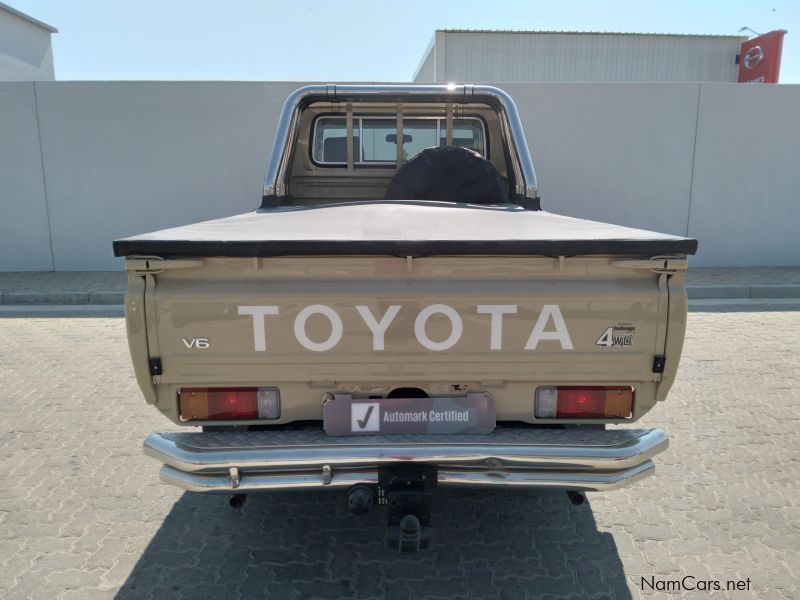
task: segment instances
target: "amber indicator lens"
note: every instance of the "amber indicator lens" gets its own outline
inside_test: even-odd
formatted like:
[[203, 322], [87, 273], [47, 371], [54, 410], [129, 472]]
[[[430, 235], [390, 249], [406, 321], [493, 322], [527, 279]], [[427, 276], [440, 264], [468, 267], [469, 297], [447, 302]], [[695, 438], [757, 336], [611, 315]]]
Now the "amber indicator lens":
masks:
[[634, 388], [630, 386], [549, 386], [537, 388], [535, 400], [534, 413], [536, 418], [630, 418], [632, 414]]

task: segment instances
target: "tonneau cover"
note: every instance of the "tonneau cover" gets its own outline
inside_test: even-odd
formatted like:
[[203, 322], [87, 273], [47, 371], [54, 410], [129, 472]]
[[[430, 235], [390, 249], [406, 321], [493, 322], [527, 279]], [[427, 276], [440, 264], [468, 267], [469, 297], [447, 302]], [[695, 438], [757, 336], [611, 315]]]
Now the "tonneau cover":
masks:
[[514, 205], [484, 206], [442, 202], [381, 200], [377, 201], [357, 201], [333, 204], [277, 207], [121, 239], [114, 242], [115, 256], [146, 255], [168, 257], [260, 257], [286, 255], [458, 255], [471, 254], [494, 255], [542, 255], [641, 254], [654, 256], [664, 254], [695, 254], [697, 240], [559, 215], [541, 211], [528, 211]]

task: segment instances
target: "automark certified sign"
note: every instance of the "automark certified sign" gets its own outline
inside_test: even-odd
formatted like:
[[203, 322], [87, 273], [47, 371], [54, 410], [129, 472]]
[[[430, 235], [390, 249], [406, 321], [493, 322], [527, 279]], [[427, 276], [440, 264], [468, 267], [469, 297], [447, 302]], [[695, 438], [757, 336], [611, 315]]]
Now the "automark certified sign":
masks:
[[495, 416], [492, 398], [488, 393], [472, 393], [462, 397], [410, 398], [391, 398], [376, 400], [353, 399], [350, 395], [337, 395], [323, 406], [324, 429], [328, 435], [409, 434], [434, 434], [489, 433], [495, 429]]

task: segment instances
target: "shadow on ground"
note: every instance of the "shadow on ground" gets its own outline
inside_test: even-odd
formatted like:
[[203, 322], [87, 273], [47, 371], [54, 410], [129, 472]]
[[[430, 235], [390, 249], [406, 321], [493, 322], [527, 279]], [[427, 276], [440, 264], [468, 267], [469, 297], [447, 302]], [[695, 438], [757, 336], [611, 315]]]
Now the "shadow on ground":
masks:
[[359, 518], [348, 513], [343, 493], [290, 493], [250, 496], [241, 510], [229, 508], [226, 497], [184, 494], [174, 506], [118, 594], [118, 598], [354, 598], [542, 598], [631, 598], [612, 535], [598, 531], [588, 502], [575, 508], [562, 492], [471, 491], [439, 492], [434, 496], [433, 524], [436, 528], [433, 548], [417, 555], [400, 556], [384, 546], [385, 512], [381, 508]]

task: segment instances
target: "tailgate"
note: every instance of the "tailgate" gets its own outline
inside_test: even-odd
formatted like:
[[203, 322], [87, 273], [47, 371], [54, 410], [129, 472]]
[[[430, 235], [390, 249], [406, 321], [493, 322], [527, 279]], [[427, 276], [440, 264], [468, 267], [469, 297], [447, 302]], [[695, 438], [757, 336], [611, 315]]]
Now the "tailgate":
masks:
[[126, 261], [130, 284], [126, 304], [129, 338], [138, 378], [147, 398], [176, 421], [175, 396], [180, 386], [279, 386], [283, 405], [281, 421], [321, 418], [320, 395], [326, 391], [384, 395], [397, 386], [420, 387], [431, 395], [482, 388], [494, 396], [498, 419], [533, 421], [531, 409], [535, 386], [579, 383], [633, 385], [636, 389], [636, 418], [665, 395], [673, 378], [683, 338], [686, 312], [682, 257], [656, 260], [626, 256], [548, 257], [492, 256], [402, 257], [327, 257], [216, 258], [169, 260], [130, 258]]

